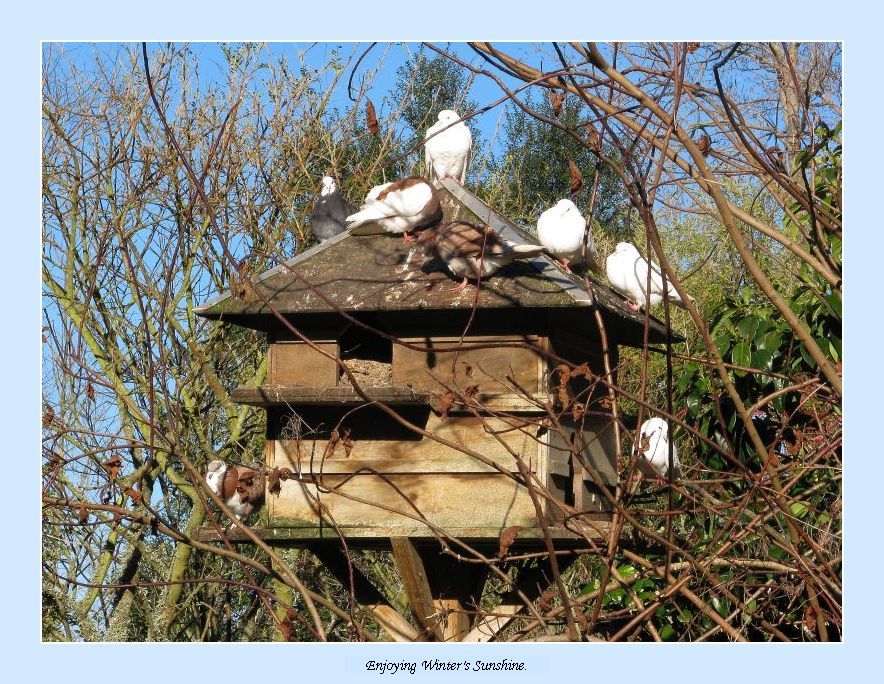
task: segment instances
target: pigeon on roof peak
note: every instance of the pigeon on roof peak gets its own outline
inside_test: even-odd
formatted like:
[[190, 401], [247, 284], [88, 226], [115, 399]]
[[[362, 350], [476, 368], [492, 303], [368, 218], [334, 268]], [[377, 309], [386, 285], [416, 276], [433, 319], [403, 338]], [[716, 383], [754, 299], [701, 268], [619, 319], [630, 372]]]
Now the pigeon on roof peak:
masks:
[[457, 179], [460, 183], [464, 184], [472, 143], [472, 137], [469, 129], [454, 110], [446, 109], [439, 112], [436, 123], [427, 130], [425, 136], [425, 150], [426, 162], [430, 179], [450, 177]]

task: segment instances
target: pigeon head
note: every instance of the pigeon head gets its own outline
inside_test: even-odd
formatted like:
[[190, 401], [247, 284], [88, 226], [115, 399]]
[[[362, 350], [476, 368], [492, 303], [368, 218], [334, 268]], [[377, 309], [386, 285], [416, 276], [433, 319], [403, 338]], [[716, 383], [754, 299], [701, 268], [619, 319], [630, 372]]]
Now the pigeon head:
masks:
[[646, 421], [643, 425], [642, 434], [645, 435], [653, 436], [657, 434], [665, 438], [668, 433], [668, 424], [662, 418], [654, 417]]
[[460, 118], [457, 112], [453, 110], [447, 109], [439, 112], [438, 117], [438, 121], [446, 123], [450, 123], [455, 121]]
[[638, 253], [637, 249], [631, 243], [625, 242], [621, 242], [616, 245], [615, 249], [615, 253], [628, 254], [633, 255], [631, 254], [637, 255]]
[[322, 179], [322, 187], [320, 193], [321, 196], [326, 196], [336, 191], [337, 187], [335, 181], [332, 177], [328, 176], [324, 176]]
[[561, 199], [556, 205], [557, 210], [559, 211], [561, 215], [574, 211], [575, 212], [579, 212], [578, 207], [569, 199]]

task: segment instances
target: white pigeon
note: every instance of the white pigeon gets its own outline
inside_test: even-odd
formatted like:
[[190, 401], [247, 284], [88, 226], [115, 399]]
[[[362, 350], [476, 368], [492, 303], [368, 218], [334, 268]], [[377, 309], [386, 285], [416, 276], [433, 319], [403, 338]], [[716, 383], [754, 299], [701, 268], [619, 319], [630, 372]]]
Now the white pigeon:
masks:
[[[622, 242], [617, 244], [614, 252], [606, 258], [606, 273], [611, 285], [628, 298], [630, 308], [636, 311], [641, 308], [658, 305], [663, 299], [663, 281], [661, 272], [655, 264], [650, 268], [648, 263], [631, 243]], [[669, 281], [667, 281], [668, 298], [671, 303], [684, 308], [684, 303]], [[649, 267], [651, 272], [650, 285], [650, 292], [648, 295], [647, 286], [648, 273]]]
[[583, 263], [583, 242], [586, 235], [586, 248], [585, 253], [587, 265], [594, 271], [599, 272], [598, 255], [591, 230], [587, 230], [587, 222], [576, 205], [570, 199], [562, 199], [553, 207], [543, 212], [538, 219], [537, 224], [538, 239], [543, 247], [548, 251], [569, 271], [572, 263]]
[[321, 241], [325, 241], [346, 230], [346, 217], [353, 211], [353, 207], [344, 201], [333, 178], [325, 175], [322, 179], [322, 187], [319, 195], [314, 201], [311, 214], [311, 228], [314, 235]]
[[261, 506], [264, 497], [265, 479], [258, 471], [244, 467], [230, 466], [222, 460], [214, 460], [209, 463], [205, 479], [208, 486], [215, 494], [222, 498], [227, 506], [240, 520], [247, 517]]
[[542, 253], [543, 248], [538, 245], [514, 243], [501, 237], [498, 233], [488, 226], [482, 226], [465, 221], [453, 221], [445, 224], [426, 229], [417, 237], [417, 242], [428, 255], [439, 257], [454, 275], [464, 279], [454, 290], [463, 290], [468, 284], [468, 280], [488, 277], [515, 260], [534, 257]]
[[463, 122], [455, 111], [446, 109], [439, 112], [437, 122], [426, 131], [425, 138], [425, 150], [426, 162], [430, 179], [450, 177], [458, 179], [460, 183], [464, 184], [469, 159], [472, 141], [470, 130]]
[[[650, 465], [661, 480], [668, 475], [669, 467], [669, 448], [668, 425], [666, 421], [658, 417], [653, 417], [643, 423], [640, 430], [640, 436], [639, 451], [646, 462]], [[676, 445], [672, 443], [672, 454], [673, 474], [676, 478], [680, 477], [680, 463], [678, 457]]]
[[376, 186], [370, 190], [360, 210], [346, 218], [350, 232], [372, 222], [378, 225], [385, 231], [396, 234], [404, 233], [406, 242], [411, 240], [406, 233], [413, 229], [438, 223], [442, 217], [442, 210], [436, 190], [427, 180], [417, 177], [410, 177], [403, 180]]

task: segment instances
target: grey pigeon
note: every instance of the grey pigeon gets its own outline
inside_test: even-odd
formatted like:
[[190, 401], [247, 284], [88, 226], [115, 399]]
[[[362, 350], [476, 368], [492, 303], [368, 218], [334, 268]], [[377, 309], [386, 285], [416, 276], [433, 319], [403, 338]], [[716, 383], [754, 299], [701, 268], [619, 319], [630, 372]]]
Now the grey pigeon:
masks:
[[319, 195], [314, 202], [311, 217], [311, 228], [314, 235], [321, 241], [325, 241], [345, 231], [347, 227], [346, 217], [353, 211], [353, 207], [344, 201], [333, 178], [325, 175], [322, 180], [322, 188]]

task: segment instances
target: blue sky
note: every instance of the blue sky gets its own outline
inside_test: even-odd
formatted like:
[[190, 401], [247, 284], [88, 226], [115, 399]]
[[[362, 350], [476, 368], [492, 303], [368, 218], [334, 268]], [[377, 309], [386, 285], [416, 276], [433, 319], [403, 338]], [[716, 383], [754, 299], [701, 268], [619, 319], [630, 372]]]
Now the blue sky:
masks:
[[[24, 390], [26, 399], [5, 402], [4, 424], [18, 427], [7, 432], [6, 469], [15, 486], [7, 502], [25, 515], [7, 519], [7, 543], [20, 561], [5, 563], [0, 571], [9, 592], [3, 630], [12, 665], [27, 662], [38, 679], [62, 679], [66, 682], [94, 681], [98, 677], [140, 672], [174, 681], [190, 677], [237, 679], [268, 677], [335, 680], [360, 671], [366, 659], [447, 657], [464, 659], [490, 655], [528, 660], [530, 675], [482, 675], [482, 682], [572, 680], [652, 681], [672, 677], [720, 682], [813, 681], [867, 676], [879, 670], [877, 596], [878, 575], [876, 515], [879, 449], [877, 398], [881, 372], [873, 273], [880, 271], [881, 235], [878, 180], [880, 160], [879, 101], [880, 23], [873, 10], [808, 0], [790, 3], [749, 0], [722, 8], [705, 2], [604, 4], [594, 3], [446, 3], [442, 7], [422, 6], [417, 10], [433, 9], [432, 20], [419, 16], [413, 3], [313, 3], [296, 7], [291, 3], [186, 3], [157, 0], [147, 5], [123, 5], [118, 2], [34, 3], [7, 11], [2, 49], [6, 103], [1, 112], [7, 161], [2, 170], [4, 197], [17, 199], [6, 207], [7, 264], [3, 271], [3, 291], [12, 294], [7, 315], [7, 392]], [[33, 493], [39, 481], [39, 436], [40, 220], [39, 101], [40, 40], [136, 40], [168, 37], [178, 39], [271, 38], [283, 39], [358, 38], [429, 38], [758, 39], [845, 39], [845, 202], [852, 231], [846, 242], [847, 286], [845, 345], [847, 474], [846, 479], [846, 644], [828, 646], [776, 646], [532, 645], [519, 648], [502, 646], [481, 652], [468, 647], [291, 645], [39, 646], [39, 505]]]

